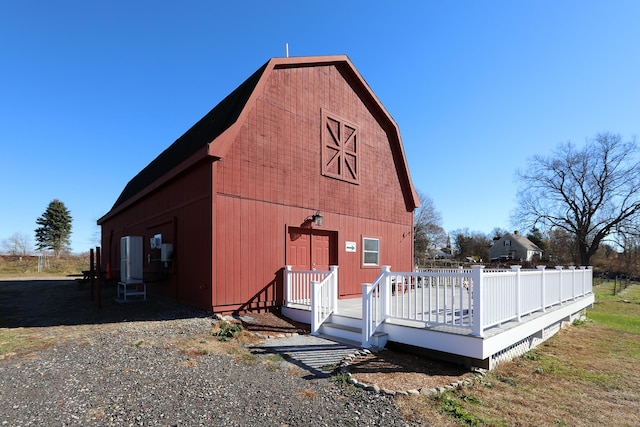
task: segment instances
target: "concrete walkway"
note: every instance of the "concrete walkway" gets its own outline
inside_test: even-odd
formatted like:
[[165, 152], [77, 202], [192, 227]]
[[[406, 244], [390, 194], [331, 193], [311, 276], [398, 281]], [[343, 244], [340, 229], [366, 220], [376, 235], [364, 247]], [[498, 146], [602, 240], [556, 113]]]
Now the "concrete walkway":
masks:
[[309, 372], [310, 378], [317, 377], [321, 378], [330, 376], [335, 367], [348, 356], [353, 355], [362, 350], [355, 346], [334, 341], [320, 337], [309, 335], [294, 335], [289, 337], [279, 338], [269, 338], [262, 344], [251, 348], [251, 351], [256, 354], [281, 354], [289, 362]]

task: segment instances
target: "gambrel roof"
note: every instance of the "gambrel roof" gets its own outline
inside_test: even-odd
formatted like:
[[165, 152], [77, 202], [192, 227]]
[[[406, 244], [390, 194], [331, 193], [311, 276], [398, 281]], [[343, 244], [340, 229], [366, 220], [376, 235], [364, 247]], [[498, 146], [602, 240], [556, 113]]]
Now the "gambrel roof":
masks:
[[99, 220], [98, 223], [126, 207], [194, 164], [206, 158], [222, 159], [237, 133], [243, 118], [253, 101], [271, 71], [281, 68], [306, 67], [328, 65], [335, 65], [349, 83], [360, 95], [387, 131], [394, 155], [394, 161], [402, 187], [407, 210], [411, 211], [419, 206], [419, 200], [412, 183], [398, 127], [395, 122], [346, 55], [332, 56], [273, 58], [263, 65], [208, 113], [150, 163], [127, 184], [109, 213]]

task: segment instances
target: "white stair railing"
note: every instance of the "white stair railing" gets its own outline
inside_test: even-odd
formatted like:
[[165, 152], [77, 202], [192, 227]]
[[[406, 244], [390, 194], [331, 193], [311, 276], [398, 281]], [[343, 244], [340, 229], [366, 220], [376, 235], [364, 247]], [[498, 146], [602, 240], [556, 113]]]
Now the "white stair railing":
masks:
[[320, 281], [311, 281], [311, 334], [316, 336], [319, 332], [319, 328], [332, 313], [337, 313], [338, 305], [338, 266], [331, 266], [328, 274]]
[[284, 277], [284, 287], [285, 293], [284, 297], [286, 306], [297, 305], [311, 306], [311, 283], [314, 281], [323, 281], [331, 272], [331, 270], [326, 271], [316, 270], [292, 270], [292, 266], [285, 266]]
[[390, 309], [390, 301], [391, 287], [390, 266], [383, 266], [380, 275], [372, 284], [362, 283], [362, 348], [371, 348], [371, 339], [380, 325], [386, 320], [389, 315]]

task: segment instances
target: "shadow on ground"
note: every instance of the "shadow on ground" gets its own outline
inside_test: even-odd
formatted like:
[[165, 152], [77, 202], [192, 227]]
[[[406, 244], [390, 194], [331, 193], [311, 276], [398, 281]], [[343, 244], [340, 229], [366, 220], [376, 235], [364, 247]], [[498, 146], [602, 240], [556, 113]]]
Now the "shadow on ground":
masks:
[[150, 295], [146, 301], [140, 301], [124, 303], [116, 302], [116, 289], [114, 285], [103, 286], [101, 292], [101, 308], [98, 308], [98, 300], [97, 289], [94, 290], [92, 301], [90, 284], [80, 284], [72, 279], [54, 280], [0, 280], [0, 328], [37, 327], [112, 323], [129, 321], [168, 320], [197, 317], [210, 317], [211, 313], [177, 304], [174, 302]]

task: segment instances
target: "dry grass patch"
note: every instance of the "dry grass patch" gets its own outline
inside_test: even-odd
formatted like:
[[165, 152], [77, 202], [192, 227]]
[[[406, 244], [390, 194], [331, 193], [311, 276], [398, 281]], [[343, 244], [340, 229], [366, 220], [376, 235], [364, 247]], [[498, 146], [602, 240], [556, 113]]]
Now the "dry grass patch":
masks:
[[519, 426], [562, 425], [601, 426], [636, 426], [638, 421], [637, 415], [640, 411], [640, 372], [637, 368], [640, 340], [637, 335], [621, 332], [614, 332], [610, 328], [594, 322], [588, 322], [583, 325], [571, 327], [563, 330], [536, 349], [515, 360], [501, 365], [471, 386], [448, 392], [436, 397], [398, 398], [398, 404], [408, 416], [415, 416], [426, 419], [442, 416], [463, 425]]
[[458, 365], [432, 359], [418, 355], [390, 350], [384, 350], [379, 353], [357, 358], [349, 367], [349, 372], [360, 382], [377, 385], [381, 388], [396, 391], [406, 391], [414, 389], [442, 387], [473, 375], [468, 370]]
[[[261, 342], [261, 340], [253, 334], [243, 330], [238, 330], [228, 337], [224, 334], [220, 332], [226, 330], [229, 326], [224, 326], [225, 322], [217, 322], [212, 327], [210, 333], [179, 338], [173, 341], [180, 353], [189, 357], [198, 357], [210, 354], [225, 354], [230, 356], [240, 362], [253, 364], [257, 361], [257, 357], [249, 351], [248, 346]], [[226, 338], [221, 340], [222, 335]]]
[[28, 353], [45, 349], [53, 345], [54, 341], [44, 337], [32, 328], [15, 328], [11, 329], [3, 328], [0, 331], [0, 360], [17, 355], [23, 355]]
[[298, 397], [304, 400], [308, 401], [313, 400], [317, 398], [317, 392], [311, 389], [307, 388], [300, 390], [297, 394]]

